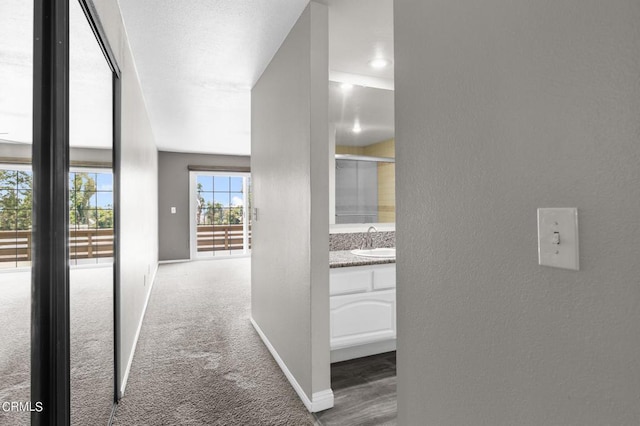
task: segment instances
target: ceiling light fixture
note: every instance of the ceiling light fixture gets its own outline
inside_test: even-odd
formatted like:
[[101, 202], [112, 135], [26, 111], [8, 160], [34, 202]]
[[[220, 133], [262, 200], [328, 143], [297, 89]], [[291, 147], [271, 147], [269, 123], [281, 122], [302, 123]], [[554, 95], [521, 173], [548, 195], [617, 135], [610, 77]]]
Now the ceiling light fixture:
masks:
[[381, 69], [387, 67], [391, 62], [390, 60], [383, 58], [374, 58], [368, 62], [369, 66], [376, 69]]
[[353, 84], [347, 83], [342, 83], [340, 86], [341, 89], [345, 91], [347, 91], [353, 89]]
[[352, 129], [353, 132], [355, 133], [359, 133], [363, 130], [362, 129], [359, 123], [355, 123]]

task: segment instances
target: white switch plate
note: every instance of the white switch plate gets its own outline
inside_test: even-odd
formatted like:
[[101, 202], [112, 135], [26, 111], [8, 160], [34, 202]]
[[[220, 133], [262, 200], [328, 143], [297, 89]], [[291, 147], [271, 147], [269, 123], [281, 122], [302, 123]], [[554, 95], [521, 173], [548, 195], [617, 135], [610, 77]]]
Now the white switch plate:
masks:
[[171, 210], [171, 214], [176, 214], [176, 207], [171, 207], [170, 212]]
[[574, 270], [579, 270], [578, 222], [578, 217], [577, 208], [538, 208], [538, 246], [539, 264], [541, 265]]

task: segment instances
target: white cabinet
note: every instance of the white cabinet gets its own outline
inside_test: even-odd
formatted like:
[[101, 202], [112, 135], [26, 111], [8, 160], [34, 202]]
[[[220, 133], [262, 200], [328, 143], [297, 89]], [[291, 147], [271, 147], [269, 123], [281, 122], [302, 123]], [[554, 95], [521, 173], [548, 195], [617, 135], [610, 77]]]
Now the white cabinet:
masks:
[[396, 325], [395, 316], [396, 312], [395, 299], [395, 290], [379, 291], [345, 295], [332, 297], [330, 301], [331, 343], [331, 348], [336, 349], [383, 340], [394, 339], [396, 335]]
[[331, 349], [335, 350], [385, 341], [393, 341], [396, 337], [396, 309], [395, 280], [395, 264], [335, 268], [330, 271], [330, 327]]

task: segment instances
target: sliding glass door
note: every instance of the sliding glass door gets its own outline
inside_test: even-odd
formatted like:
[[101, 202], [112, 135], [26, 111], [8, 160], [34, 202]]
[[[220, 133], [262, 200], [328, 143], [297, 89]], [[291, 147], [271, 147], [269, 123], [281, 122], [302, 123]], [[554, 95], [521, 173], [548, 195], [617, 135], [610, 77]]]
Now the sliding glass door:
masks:
[[114, 281], [113, 158], [114, 141], [113, 122], [113, 73], [79, 2], [74, 0], [69, 3], [69, 121], [70, 167], [68, 175], [69, 218], [69, 262], [71, 266], [69, 283], [70, 395], [71, 425], [107, 424], [113, 410], [115, 371]]
[[207, 258], [249, 254], [251, 241], [250, 175], [246, 173], [216, 172], [190, 172], [190, 193], [191, 259]]
[[32, 105], [33, 81], [33, 2], [18, 0], [1, 0], [0, 5], [0, 316], [2, 323], [0, 332], [0, 425], [29, 425], [32, 408], [42, 410], [31, 397], [31, 320], [31, 253], [32, 211], [31, 207], [33, 175], [31, 169], [32, 133], [33, 122]]
[[4, 320], [0, 332], [0, 425], [49, 424], [106, 424], [112, 414], [116, 397], [116, 289], [117, 244], [114, 238], [117, 210], [119, 126], [119, 72], [90, 0], [1, 0], [0, 8], [0, 317]]

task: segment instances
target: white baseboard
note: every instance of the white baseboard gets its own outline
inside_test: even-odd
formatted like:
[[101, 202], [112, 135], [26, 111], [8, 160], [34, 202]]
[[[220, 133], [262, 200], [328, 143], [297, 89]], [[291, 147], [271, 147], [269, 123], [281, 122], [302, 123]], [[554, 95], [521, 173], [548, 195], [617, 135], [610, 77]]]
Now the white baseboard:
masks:
[[312, 408], [309, 412], [317, 412], [329, 409], [334, 406], [334, 397], [332, 389], [327, 389], [322, 391], [313, 393], [312, 396], [312, 403], [311, 401]]
[[396, 339], [382, 341], [361, 345], [330, 350], [332, 351], [330, 357], [331, 363], [340, 362], [352, 359], [364, 357], [381, 353], [396, 351]]
[[161, 260], [157, 263], [162, 264], [180, 263], [189, 262], [192, 260], [190, 259], [175, 259], [173, 260]]
[[134, 356], [142, 326], [145, 316], [153, 286], [155, 282], [156, 275], [158, 270], [158, 263], [156, 263], [153, 271], [150, 278], [150, 283], [141, 317], [137, 328], [131, 353], [127, 362], [124, 376], [121, 384], [120, 385], [118, 399], [123, 397], [130, 372]]
[[303, 390], [280, 356], [267, 337], [253, 318], [251, 317], [250, 319], [253, 326], [270, 352], [309, 412], [318, 412], [334, 407], [334, 397], [333, 392], [330, 388], [322, 391], [313, 393], [310, 400]]

